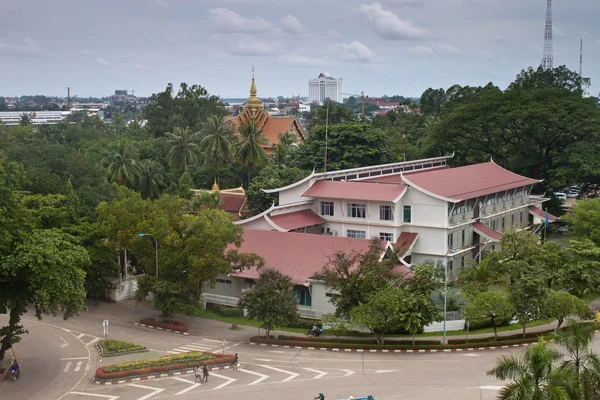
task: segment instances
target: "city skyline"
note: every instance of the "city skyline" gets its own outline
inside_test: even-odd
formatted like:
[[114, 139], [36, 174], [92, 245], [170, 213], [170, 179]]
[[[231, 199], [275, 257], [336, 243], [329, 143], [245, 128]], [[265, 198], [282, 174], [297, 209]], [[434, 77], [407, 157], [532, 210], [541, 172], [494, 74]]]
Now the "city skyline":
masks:
[[[321, 2], [310, 0], [300, 3], [283, 3], [272, 0], [149, 0], [142, 9], [139, 2], [110, 0], [83, 5], [73, 0], [50, 3], [40, 0], [25, 0], [17, 4], [0, 4], [0, 49], [4, 55], [0, 73], [12, 78], [2, 85], [3, 96], [31, 94], [65, 95], [67, 86], [71, 87], [71, 93], [82, 97], [111, 95], [117, 89], [135, 90], [136, 95], [145, 96], [162, 91], [170, 81], [177, 88], [180, 82], [203, 85], [210, 93], [226, 98], [247, 97], [254, 64], [259, 97], [308, 95], [308, 80], [326, 71], [344, 80], [344, 91], [372, 96], [390, 95], [419, 96], [427, 87], [447, 88], [454, 84], [476, 86], [490, 83], [505, 88], [523, 68], [540, 65], [543, 47], [545, 0], [526, 2], [508, 0], [502, 3], [485, 0], [400, 0], [375, 2], [363, 0]], [[554, 65], [565, 65], [573, 71], [579, 71], [579, 39], [584, 40], [583, 75], [592, 78], [592, 95], [597, 95], [600, 66], [600, 28], [593, 22], [600, 11], [600, 4], [593, 0], [581, 0], [576, 4], [554, 1]]]

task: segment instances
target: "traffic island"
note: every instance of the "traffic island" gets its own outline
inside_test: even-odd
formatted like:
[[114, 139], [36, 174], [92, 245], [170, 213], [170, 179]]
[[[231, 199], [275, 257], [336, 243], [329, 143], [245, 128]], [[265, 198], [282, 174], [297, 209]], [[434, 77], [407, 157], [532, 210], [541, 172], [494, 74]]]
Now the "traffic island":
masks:
[[117, 364], [98, 368], [95, 375], [94, 382], [98, 384], [109, 385], [145, 380], [178, 375], [193, 374], [196, 367], [206, 365], [209, 371], [232, 368], [234, 355], [223, 355], [205, 352], [189, 352], [187, 353], [177, 354], [133, 362]]
[[148, 349], [144, 346], [128, 342], [117, 340], [108, 339], [104, 340], [97, 341], [97, 347], [102, 357], [111, 357], [137, 353], [148, 352]]
[[188, 331], [189, 329], [187, 325], [181, 322], [173, 320], [166, 320], [160, 321], [153, 318], [142, 318], [139, 323], [134, 323], [134, 325], [148, 328], [153, 329], [185, 335], [189, 335]]

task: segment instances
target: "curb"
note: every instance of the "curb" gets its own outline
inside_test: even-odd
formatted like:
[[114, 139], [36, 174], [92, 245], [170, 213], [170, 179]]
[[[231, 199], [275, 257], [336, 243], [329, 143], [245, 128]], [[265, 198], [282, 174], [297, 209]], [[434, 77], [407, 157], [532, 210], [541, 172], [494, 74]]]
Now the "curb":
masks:
[[185, 332], [178, 331], [169, 329], [164, 329], [160, 327], [156, 327], [154, 326], [137, 323], [134, 323], [135, 326], [138, 326], [153, 329], [169, 332], [183, 335], [188, 336], [189, 336], [189, 333]]
[[527, 343], [507, 345], [466, 348], [438, 349], [353, 349], [355, 348], [350, 349], [325, 347], [308, 347], [304, 346], [282, 345], [267, 344], [250, 342], [243, 342], [243, 344], [267, 347], [273, 347], [295, 349], [324, 351], [362, 353], [440, 353], [457, 352], [480, 351], [525, 347], [535, 343]]
[[[104, 381], [99, 381], [95, 379], [97, 378], [92, 378], [93, 383], [100, 385], [114, 385], [126, 383], [136, 382], [172, 376], [177, 376], [181, 375], [194, 374], [195, 370], [193, 368], [192, 370], [188, 370], [176, 372], [151, 375], [143, 376], [124, 380]], [[232, 369], [234, 367], [231, 365], [225, 365], [227, 366], [213, 367], [208, 368], [209, 371], [226, 370]]]

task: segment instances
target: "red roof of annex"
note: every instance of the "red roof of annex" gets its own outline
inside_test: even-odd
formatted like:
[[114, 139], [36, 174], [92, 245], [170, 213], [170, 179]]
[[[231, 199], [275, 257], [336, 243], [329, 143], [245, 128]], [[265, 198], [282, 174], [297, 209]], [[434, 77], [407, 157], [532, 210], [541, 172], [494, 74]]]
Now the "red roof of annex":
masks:
[[382, 184], [367, 182], [357, 182], [335, 181], [321, 180], [314, 183], [307, 191], [302, 194], [303, 197], [323, 198], [332, 199], [340, 199], [368, 201], [397, 202], [407, 189], [404, 185]]

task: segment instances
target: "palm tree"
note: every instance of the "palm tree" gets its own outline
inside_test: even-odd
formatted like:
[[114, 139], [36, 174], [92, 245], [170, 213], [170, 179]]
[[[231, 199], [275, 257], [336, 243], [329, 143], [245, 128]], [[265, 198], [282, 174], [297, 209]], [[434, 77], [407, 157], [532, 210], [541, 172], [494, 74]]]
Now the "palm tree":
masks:
[[166, 136], [171, 137], [173, 145], [167, 155], [167, 160], [170, 167], [179, 169], [181, 171], [185, 171], [198, 160], [199, 146], [194, 142], [197, 138], [197, 133], [192, 133], [189, 127], [183, 128], [175, 127], [173, 133], [166, 133]]
[[62, 132], [52, 125], [39, 125], [35, 134], [38, 143], [43, 144], [59, 144], [63, 139]]
[[231, 159], [234, 152], [235, 134], [230, 123], [224, 122], [223, 117], [213, 115], [206, 121], [201, 130], [202, 139], [201, 144], [205, 146], [205, 161], [212, 160], [216, 161], [217, 171], [217, 181], [219, 181], [219, 169], [222, 162]]
[[266, 161], [267, 156], [262, 146], [266, 145], [268, 141], [262, 129], [258, 125], [257, 121], [253, 118], [250, 118], [246, 123], [242, 124], [239, 130], [240, 140], [236, 154], [240, 162], [247, 167], [248, 171], [248, 186], [249, 188], [253, 167]]
[[548, 346], [544, 340], [540, 339], [538, 343], [526, 350], [524, 354], [519, 357], [513, 356], [503, 356], [499, 358], [495, 367], [486, 374], [502, 380], [513, 380], [502, 389], [498, 398], [504, 400], [571, 400], [576, 393], [575, 388], [576, 384], [571, 373], [565, 369], [559, 368], [554, 364], [561, 358], [560, 352]]
[[161, 190], [167, 187], [163, 180], [163, 176], [159, 173], [157, 173], [153, 165], [149, 161], [145, 166], [139, 180], [139, 189], [141, 194], [143, 198], [147, 198], [154, 199], [158, 198]]
[[279, 143], [272, 146], [272, 152], [273, 154], [269, 156], [269, 159], [275, 164], [281, 167], [286, 167], [291, 160], [294, 151], [298, 146], [295, 139], [294, 135], [288, 132], [286, 133], [278, 135]]
[[470, 295], [476, 293], [500, 286], [504, 283], [504, 278], [497, 272], [497, 264], [493, 258], [488, 256], [479, 263], [475, 260], [468, 260], [468, 266], [460, 271], [460, 274], [457, 281], [459, 287], [461, 287], [465, 293]]
[[116, 182], [119, 186], [124, 183], [132, 185], [135, 183], [135, 179], [141, 174], [141, 168], [132, 158], [128, 158], [129, 154], [126, 148], [126, 139], [120, 139], [117, 151], [113, 152], [112, 156], [113, 162], [108, 167], [108, 174], [110, 182]]

